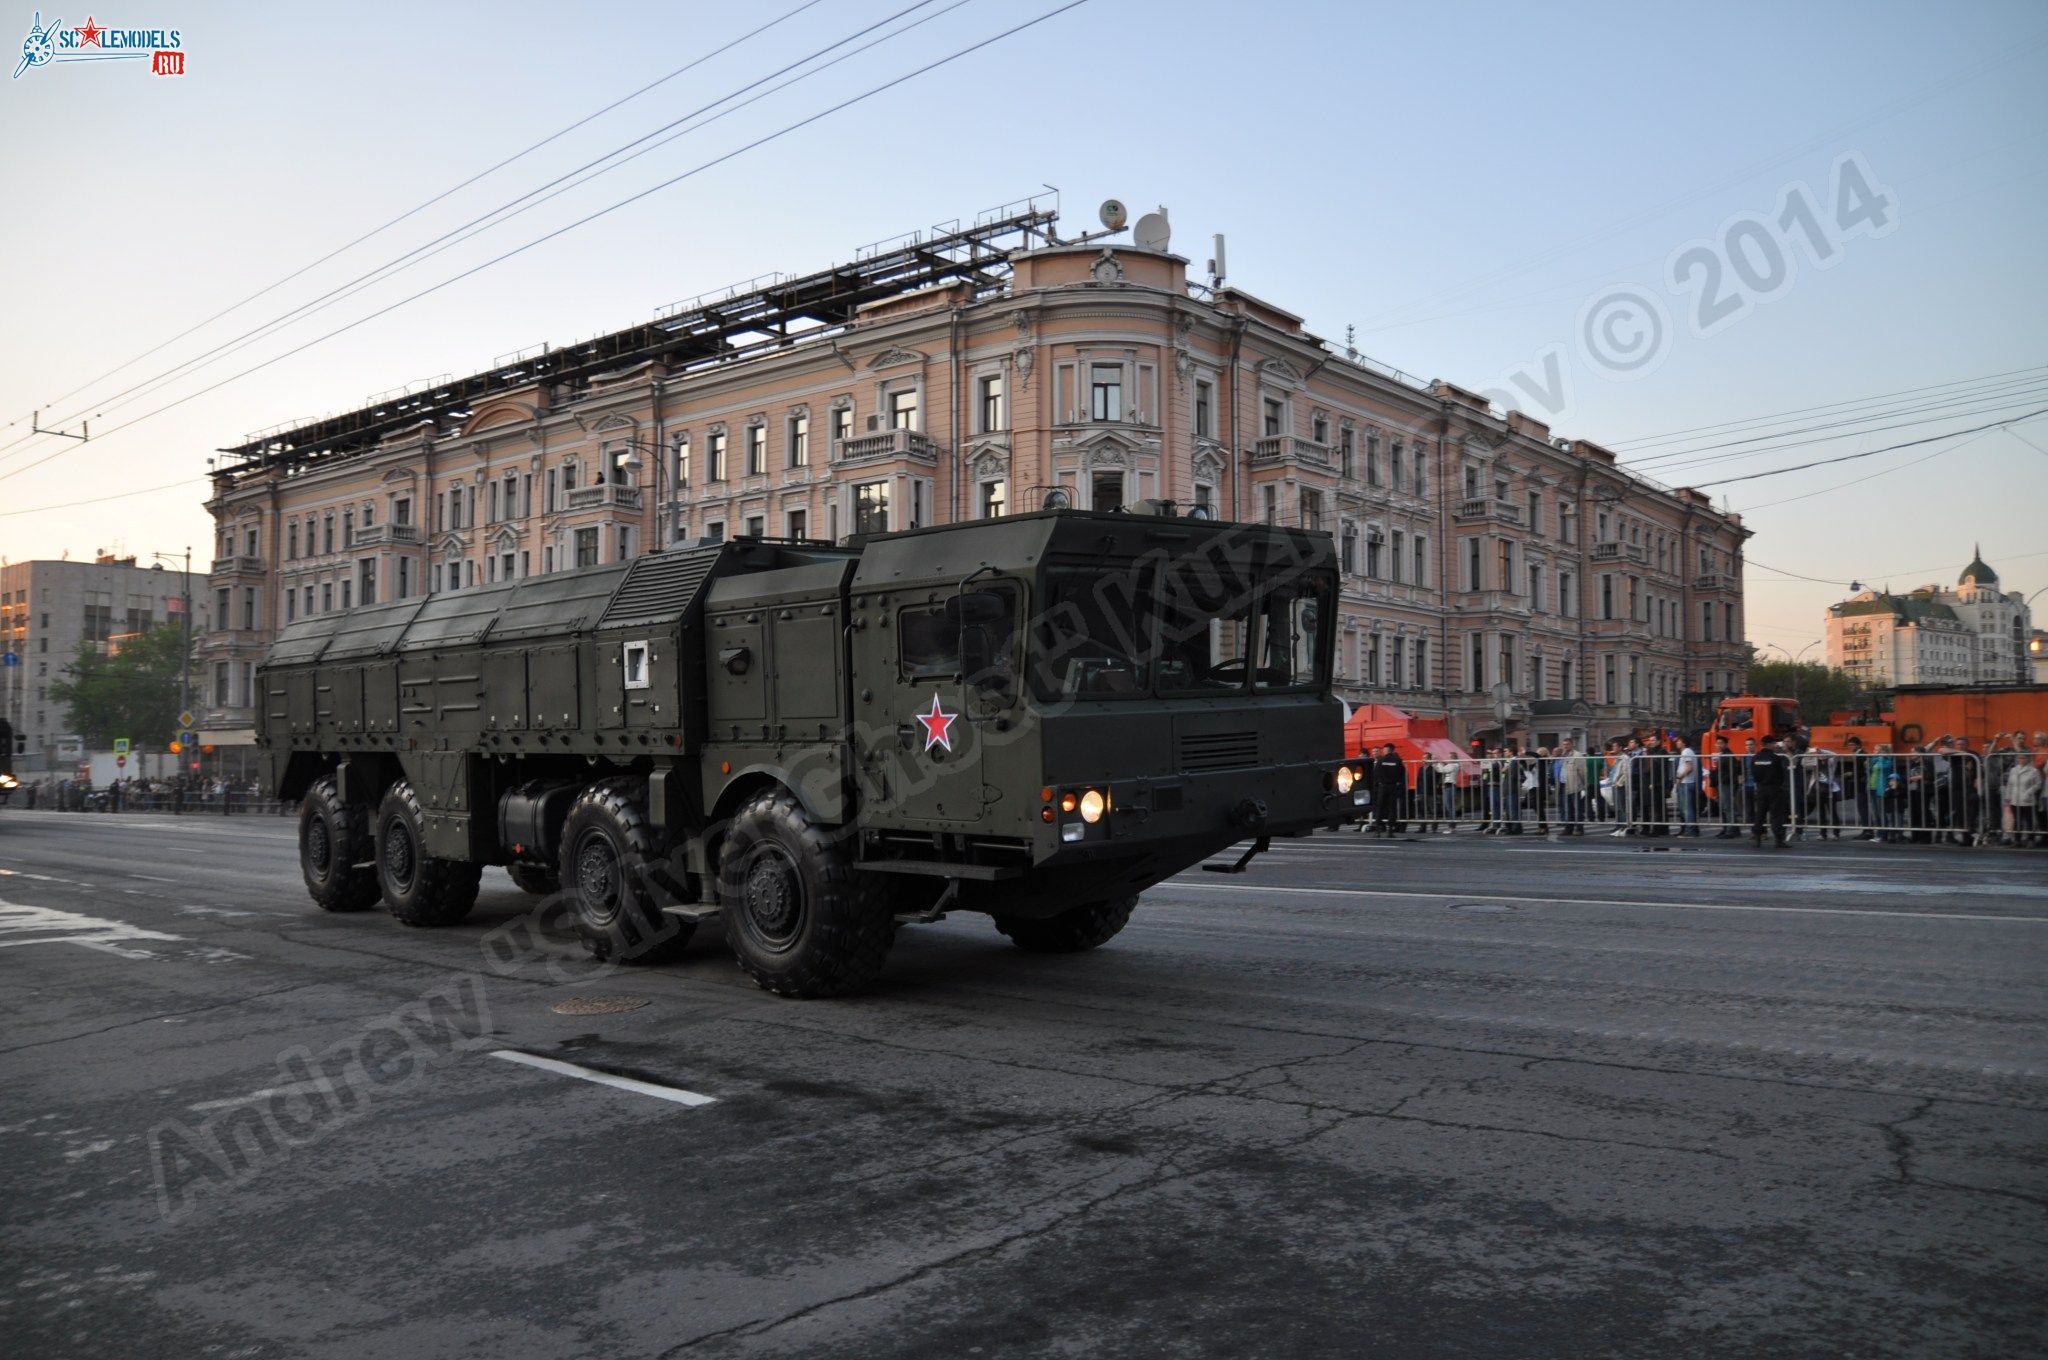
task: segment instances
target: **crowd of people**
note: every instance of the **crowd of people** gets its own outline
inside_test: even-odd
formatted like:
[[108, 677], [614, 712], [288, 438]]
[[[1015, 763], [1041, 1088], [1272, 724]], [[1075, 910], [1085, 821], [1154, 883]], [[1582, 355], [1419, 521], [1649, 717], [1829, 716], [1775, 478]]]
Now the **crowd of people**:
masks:
[[193, 774], [182, 774], [165, 777], [127, 777], [96, 786], [88, 779], [47, 775], [39, 779], [25, 779], [12, 796], [25, 808], [88, 812], [156, 811], [177, 813], [202, 811], [225, 814], [280, 811], [284, 806], [263, 798], [256, 779], [237, 780]]
[[1978, 752], [1956, 736], [1894, 749], [1888, 742], [1869, 749], [1853, 735], [1838, 752], [1816, 745], [1805, 735], [1743, 739], [1739, 752], [1728, 737], [1655, 733], [1609, 740], [1602, 749], [1581, 751], [1570, 741], [1524, 749], [1510, 741], [1474, 748], [1476, 759], [1404, 760], [1391, 742], [1367, 754], [1367, 818], [1360, 826], [1384, 837], [1413, 830], [1446, 836], [1469, 826], [1482, 835], [1550, 834], [1741, 839], [1781, 846], [1804, 838], [2048, 848], [2048, 732], [2001, 733]]

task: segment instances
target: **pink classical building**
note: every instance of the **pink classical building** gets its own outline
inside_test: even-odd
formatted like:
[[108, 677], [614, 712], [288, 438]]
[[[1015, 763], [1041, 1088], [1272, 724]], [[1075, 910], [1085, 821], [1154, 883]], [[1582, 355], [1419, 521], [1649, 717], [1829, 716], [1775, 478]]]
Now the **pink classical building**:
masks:
[[1627, 472], [1598, 444], [1567, 439], [1447, 382], [1424, 383], [1332, 350], [1293, 314], [1236, 289], [1190, 282], [1184, 257], [1103, 239], [1061, 244], [1052, 213], [1029, 204], [966, 228], [883, 243], [830, 270], [762, 281], [665, 309], [649, 322], [248, 440], [219, 464], [210, 501], [220, 539], [211, 581], [218, 627], [203, 640], [209, 731], [247, 728], [253, 669], [277, 625], [302, 617], [633, 556], [667, 543], [739, 535], [831, 538], [1033, 510], [1053, 500], [1097, 510], [1160, 497], [1227, 517], [1304, 523], [1336, 534], [1345, 575], [1337, 668], [1342, 695], [1450, 717], [1460, 737], [1507, 729], [1519, 738], [1590, 737], [1679, 720], [1684, 697], [1742, 688], [1741, 523], [1694, 490], [1669, 490]]

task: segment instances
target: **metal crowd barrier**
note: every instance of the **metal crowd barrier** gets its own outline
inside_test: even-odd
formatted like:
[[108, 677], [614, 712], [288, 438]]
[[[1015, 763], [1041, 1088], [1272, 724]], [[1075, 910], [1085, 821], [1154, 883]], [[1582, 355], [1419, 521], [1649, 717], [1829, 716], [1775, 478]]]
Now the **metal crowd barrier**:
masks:
[[[1749, 836], [1759, 826], [1772, 835], [1772, 808], [1756, 788], [1746, 754], [1638, 754], [1619, 758], [1602, 753], [1528, 754], [1452, 762], [1404, 761], [1401, 788], [1379, 788], [1369, 753], [1365, 758], [1367, 802], [1357, 817], [1362, 829], [1430, 833], [1472, 830], [1501, 834], [1693, 835], [1729, 839]], [[1852, 753], [1814, 751], [1790, 755], [1790, 779], [1778, 801], [1787, 837], [1842, 838], [1921, 843], [2048, 845], [2048, 806], [2009, 806], [2004, 790], [2011, 760], [1962, 750]], [[2037, 764], [2048, 757], [2029, 751]]]
[[141, 812], [223, 816], [282, 816], [296, 813], [297, 801], [283, 801], [248, 792], [219, 793], [187, 791], [181, 796], [174, 792], [134, 792], [125, 790], [117, 797], [108, 789], [86, 789], [75, 786], [38, 786], [32, 799], [26, 786], [12, 793], [11, 805], [24, 808], [102, 814]]

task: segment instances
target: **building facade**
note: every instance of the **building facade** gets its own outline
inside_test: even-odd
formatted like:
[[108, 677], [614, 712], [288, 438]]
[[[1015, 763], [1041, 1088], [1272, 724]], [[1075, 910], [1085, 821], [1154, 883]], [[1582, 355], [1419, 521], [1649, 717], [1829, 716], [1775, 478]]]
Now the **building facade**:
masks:
[[2031, 617], [2021, 594], [2001, 591], [1997, 575], [1976, 552], [1953, 590], [1930, 584], [1898, 596], [1888, 591], [1867, 591], [1829, 607], [1825, 624], [1827, 661], [1877, 689], [1905, 685], [2025, 684], [2033, 678], [2030, 657]]
[[1342, 695], [1450, 717], [1460, 737], [1508, 728], [1517, 736], [1589, 735], [1675, 721], [1687, 692], [1738, 693], [1744, 680], [1741, 523], [1697, 491], [1665, 489], [1628, 472], [1600, 445], [1566, 438], [1447, 382], [1424, 383], [1331, 350], [1292, 314], [1234, 288], [1191, 285], [1183, 258], [1162, 250], [1055, 240], [1047, 213], [961, 234], [920, 240], [906, 256], [870, 251], [852, 265], [666, 311], [654, 323], [418, 394], [249, 440], [218, 469], [210, 503], [220, 537], [211, 581], [226, 623], [205, 640], [213, 726], [247, 723], [251, 674], [274, 627], [305, 615], [625, 558], [661, 544], [746, 534], [832, 538], [1065, 505], [1103, 510], [1161, 497], [1226, 518], [1308, 525], [1336, 535], [1344, 576], [1337, 670]]
[[[85, 643], [104, 653], [119, 646], [121, 638], [156, 626], [181, 624], [189, 596], [195, 612], [206, 581], [196, 573], [140, 566], [135, 558], [103, 554], [93, 561], [35, 560], [0, 566], [0, 706], [23, 745], [16, 769], [30, 773], [63, 768], [85, 754], [71, 725], [68, 709], [48, 693]], [[203, 615], [194, 614], [194, 633], [203, 625]]]

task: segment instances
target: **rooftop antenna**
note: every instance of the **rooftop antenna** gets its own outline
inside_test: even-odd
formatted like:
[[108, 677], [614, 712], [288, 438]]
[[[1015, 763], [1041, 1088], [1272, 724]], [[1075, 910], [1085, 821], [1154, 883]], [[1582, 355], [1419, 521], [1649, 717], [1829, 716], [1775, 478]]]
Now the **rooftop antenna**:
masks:
[[1354, 362], [1358, 359], [1359, 353], [1355, 344], [1355, 337], [1356, 329], [1355, 324], [1347, 324], [1345, 334], [1347, 360]]
[[1226, 277], [1225, 238], [1222, 233], [1216, 233], [1213, 238], [1213, 253], [1207, 264], [1211, 289], [1221, 289]]

